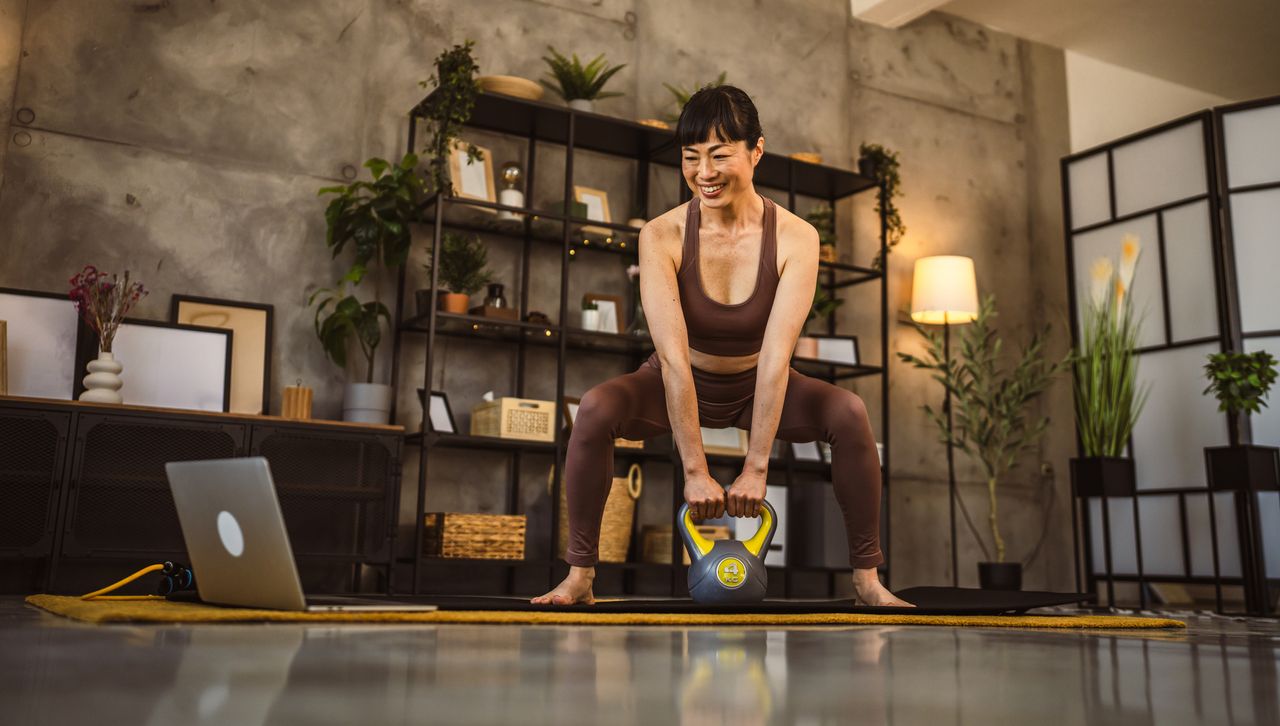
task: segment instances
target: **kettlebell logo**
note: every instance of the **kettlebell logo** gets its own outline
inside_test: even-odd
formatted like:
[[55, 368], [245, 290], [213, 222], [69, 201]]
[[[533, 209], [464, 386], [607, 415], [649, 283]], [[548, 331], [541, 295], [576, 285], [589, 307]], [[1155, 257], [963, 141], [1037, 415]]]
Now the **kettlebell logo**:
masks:
[[738, 588], [746, 581], [746, 565], [742, 560], [736, 557], [725, 557], [718, 562], [716, 568], [717, 579], [725, 586], [731, 588]]

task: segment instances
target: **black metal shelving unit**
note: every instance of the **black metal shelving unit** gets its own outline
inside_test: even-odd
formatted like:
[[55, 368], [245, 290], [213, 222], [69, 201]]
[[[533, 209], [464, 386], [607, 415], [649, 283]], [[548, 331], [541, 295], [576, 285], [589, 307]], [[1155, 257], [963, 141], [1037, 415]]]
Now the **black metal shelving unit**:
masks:
[[[432, 228], [431, 258], [437, 261], [444, 228], [502, 236], [522, 245], [518, 322], [431, 310], [427, 315], [405, 318], [406, 272], [400, 269], [395, 316], [392, 381], [398, 387], [401, 350], [408, 340], [425, 346], [424, 388], [429, 390], [437, 337], [504, 342], [515, 345], [515, 397], [523, 396], [527, 353], [535, 347], [555, 349], [557, 357], [556, 403], [565, 396], [565, 371], [571, 350], [628, 356], [636, 366], [654, 349], [648, 337], [594, 332], [558, 325], [522, 321], [529, 304], [530, 258], [535, 245], [560, 247], [559, 315], [568, 310], [569, 262], [572, 254], [636, 254], [637, 229], [625, 225], [602, 223], [557, 212], [437, 194], [421, 205], [422, 220]], [[565, 148], [563, 199], [573, 199], [575, 154], [582, 150], [636, 161], [637, 207], [649, 211], [649, 176], [654, 165], [678, 172], [680, 160], [672, 132], [613, 117], [494, 94], [480, 94], [466, 127], [521, 138], [525, 143], [525, 200], [534, 200], [538, 145], [551, 144]], [[423, 592], [423, 547], [425, 506], [431, 451], [439, 449], [467, 449], [503, 452], [513, 457], [507, 488], [507, 513], [518, 513], [520, 457], [553, 455], [556, 466], [549, 542], [528, 548], [525, 560], [428, 559], [431, 565], [506, 569], [510, 588], [515, 568], [544, 569], [550, 586], [566, 567], [557, 558], [555, 535], [559, 525], [563, 462], [567, 446], [566, 430], [558, 426], [554, 442], [531, 442], [456, 434], [415, 433], [406, 435], [406, 444], [419, 447], [413, 556], [401, 562], [413, 564], [413, 593]], [[818, 282], [830, 293], [853, 286], [878, 282], [880, 309], [880, 365], [840, 365], [793, 359], [796, 370], [831, 381], [877, 375], [881, 381], [882, 484], [884, 488], [883, 545], [888, 559], [890, 526], [888, 494], [890, 462], [888, 295], [884, 274], [872, 268], [834, 262], [822, 262]], [[871, 189], [883, 201], [884, 187], [857, 173], [766, 153], [755, 169], [755, 186], [787, 192], [787, 208], [794, 212], [798, 195], [835, 203], [839, 200]], [[615, 448], [615, 462], [668, 461], [673, 465], [672, 518], [681, 501], [683, 485], [678, 453], [672, 445], [658, 451], [647, 442], [645, 449]], [[599, 564], [601, 572], [670, 572], [671, 594], [683, 591], [686, 568], [682, 563], [680, 539], [673, 536], [671, 565], [636, 562]], [[796, 486], [817, 485], [797, 477], [803, 472], [831, 477], [829, 463], [796, 460], [785, 445], [784, 455], [771, 458], [771, 471], [783, 471], [791, 505]], [[769, 570], [783, 576], [785, 594], [791, 594], [793, 573], [827, 574], [827, 591], [834, 592], [836, 575], [849, 569], [790, 564]], [[414, 151], [420, 110], [432, 101], [430, 95], [411, 111], [407, 150]], [[709, 467], [740, 465], [741, 457], [707, 455]], [[580, 226], [608, 229], [612, 236], [606, 241], [580, 233]], [[879, 229], [881, 251], [886, 245], [887, 219], [881, 211]], [[514, 212], [518, 220], [498, 220], [494, 211]], [[429, 290], [438, 289], [437, 266], [433, 264]], [[827, 333], [836, 333], [834, 314], [827, 317]], [[681, 201], [689, 199], [689, 190], [681, 183]], [[638, 556], [638, 539], [634, 531], [632, 552]], [[628, 591], [635, 583], [629, 576], [623, 584]], [[881, 568], [888, 583], [889, 561]]]

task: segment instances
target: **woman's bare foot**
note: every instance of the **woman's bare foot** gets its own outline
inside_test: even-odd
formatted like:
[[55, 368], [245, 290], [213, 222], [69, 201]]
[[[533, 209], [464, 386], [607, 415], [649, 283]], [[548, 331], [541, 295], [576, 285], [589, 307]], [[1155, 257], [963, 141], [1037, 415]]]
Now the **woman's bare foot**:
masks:
[[856, 604], [880, 607], [915, 607], [914, 605], [898, 598], [881, 584], [876, 568], [868, 568], [866, 569], [855, 569], [853, 573], [853, 583], [856, 595], [855, 599]]
[[592, 589], [595, 572], [594, 567], [583, 567], [571, 566], [569, 574], [556, 588], [544, 595], [532, 598], [530, 602], [534, 604], [566, 605], [581, 604], [594, 604]]

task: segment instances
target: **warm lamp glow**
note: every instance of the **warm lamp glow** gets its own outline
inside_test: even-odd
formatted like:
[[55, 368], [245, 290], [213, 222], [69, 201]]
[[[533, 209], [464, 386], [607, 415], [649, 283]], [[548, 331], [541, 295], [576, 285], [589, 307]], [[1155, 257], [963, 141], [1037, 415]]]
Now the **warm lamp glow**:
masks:
[[915, 262], [913, 280], [911, 314], [913, 320], [922, 324], [967, 323], [975, 319], [978, 312], [978, 300], [973, 259], [968, 257], [947, 255], [921, 258]]

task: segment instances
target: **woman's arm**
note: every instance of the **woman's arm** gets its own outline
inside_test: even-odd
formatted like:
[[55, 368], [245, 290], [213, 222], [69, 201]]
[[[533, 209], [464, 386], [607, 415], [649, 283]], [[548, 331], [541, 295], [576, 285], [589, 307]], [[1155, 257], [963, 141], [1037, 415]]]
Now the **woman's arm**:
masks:
[[756, 516], [765, 493], [768, 465], [786, 393], [791, 358], [798, 338], [812, 306], [818, 273], [819, 239], [816, 229], [806, 221], [791, 216], [785, 228], [778, 231], [779, 245], [785, 256], [780, 268], [780, 278], [757, 363], [757, 374], [749, 445], [742, 472], [728, 491], [727, 510], [731, 516]]
[[696, 395], [688, 352], [688, 334], [680, 300], [673, 252], [682, 243], [678, 227], [662, 216], [645, 224], [639, 235], [639, 254], [641, 302], [661, 365], [667, 408], [674, 440], [682, 459], [685, 478], [685, 496], [696, 520], [722, 516], [724, 511], [724, 489], [710, 477], [702, 442]]

